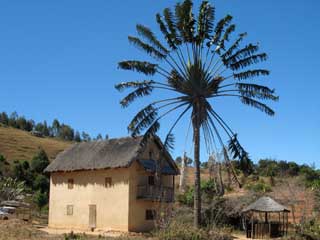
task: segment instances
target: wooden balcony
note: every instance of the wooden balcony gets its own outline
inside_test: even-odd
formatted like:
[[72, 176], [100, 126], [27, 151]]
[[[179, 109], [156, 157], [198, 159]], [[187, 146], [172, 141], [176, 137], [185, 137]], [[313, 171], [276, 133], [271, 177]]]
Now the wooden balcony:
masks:
[[162, 187], [160, 190], [160, 188], [153, 185], [139, 185], [137, 188], [137, 199], [142, 199], [147, 200], [156, 201], [173, 202], [174, 200], [174, 189], [171, 187]]

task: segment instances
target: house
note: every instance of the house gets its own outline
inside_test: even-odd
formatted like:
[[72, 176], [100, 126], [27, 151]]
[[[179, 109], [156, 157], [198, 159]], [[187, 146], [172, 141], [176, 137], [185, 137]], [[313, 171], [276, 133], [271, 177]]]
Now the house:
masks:
[[155, 168], [162, 158], [162, 170], [161, 205], [166, 204], [167, 210], [171, 208], [174, 198], [174, 176], [178, 174], [179, 170], [169, 153], [163, 149], [160, 139], [154, 138], [142, 146], [142, 137], [132, 138], [127, 136], [126, 138], [112, 139], [104, 141], [78, 143], [61, 152], [51, 164], [44, 171], [50, 173], [49, 221], [49, 228], [60, 228], [86, 230], [93, 230], [97, 229], [106, 230], [142, 232], [151, 230], [154, 226], [159, 202], [160, 189], [155, 186]]

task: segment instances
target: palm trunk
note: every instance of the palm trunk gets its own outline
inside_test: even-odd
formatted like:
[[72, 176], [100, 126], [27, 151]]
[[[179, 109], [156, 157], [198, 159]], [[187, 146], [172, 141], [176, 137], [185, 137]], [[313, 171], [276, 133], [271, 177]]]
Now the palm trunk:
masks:
[[199, 120], [196, 120], [196, 125], [195, 123], [193, 127], [194, 129], [194, 155], [195, 169], [194, 196], [194, 226], [199, 229], [201, 222], [201, 200], [200, 179], [200, 131]]
[[187, 161], [186, 154], [184, 151], [184, 153], [181, 164], [181, 171], [179, 184], [179, 188], [180, 192], [184, 193], [185, 192], [186, 180], [186, 171]]

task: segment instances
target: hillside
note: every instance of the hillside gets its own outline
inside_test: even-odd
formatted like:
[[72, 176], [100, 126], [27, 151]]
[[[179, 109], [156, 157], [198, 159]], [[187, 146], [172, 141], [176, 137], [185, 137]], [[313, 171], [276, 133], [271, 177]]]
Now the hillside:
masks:
[[51, 138], [44, 138], [36, 137], [32, 135], [28, 132], [8, 127], [4, 127], [0, 126], [0, 154], [4, 155], [8, 161], [19, 160], [31, 160], [40, 147], [44, 149], [48, 155], [50, 159], [54, 159], [57, 154], [72, 144], [72, 142], [68, 141], [64, 141]]

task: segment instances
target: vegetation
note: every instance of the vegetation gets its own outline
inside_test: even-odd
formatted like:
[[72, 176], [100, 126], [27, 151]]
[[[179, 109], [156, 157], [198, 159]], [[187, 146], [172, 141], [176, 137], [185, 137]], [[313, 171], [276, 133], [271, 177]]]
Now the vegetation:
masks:
[[115, 88], [121, 91], [130, 88], [135, 89], [119, 102], [123, 107], [127, 107], [138, 98], [150, 95], [155, 90], [166, 90], [173, 94], [171, 98], [154, 101], [139, 111], [129, 124], [128, 129], [134, 137], [144, 132], [144, 140], [156, 135], [160, 127], [160, 120], [170, 113], [179, 112], [176, 120], [169, 129], [163, 145], [168, 149], [173, 145], [173, 130], [182, 117], [189, 113], [193, 131], [194, 149], [194, 158], [196, 170], [194, 188], [194, 226], [199, 227], [201, 222], [200, 156], [200, 129], [203, 133], [207, 149], [212, 148], [212, 142], [218, 140], [224, 152], [225, 158], [229, 158], [220, 130], [224, 131], [229, 141], [229, 149], [234, 158], [239, 158], [241, 167], [247, 173], [251, 172], [251, 163], [248, 154], [240, 144], [237, 136], [214, 109], [212, 99], [234, 97], [239, 99], [242, 103], [260, 110], [269, 115], [274, 115], [274, 111], [263, 102], [267, 100], [278, 101], [275, 91], [265, 86], [244, 81], [246, 80], [269, 74], [268, 70], [259, 68], [247, 69], [252, 65], [266, 60], [268, 56], [264, 53], [259, 53], [259, 44], [249, 44], [240, 46], [247, 33], [242, 33], [233, 41], [232, 33], [235, 31], [236, 25], [231, 23], [233, 17], [228, 15], [215, 23], [215, 8], [206, 1], [202, 1], [198, 16], [195, 16], [192, 10], [193, 4], [191, 0], [186, 0], [181, 3], [177, 3], [173, 11], [169, 8], [164, 8], [163, 15], [156, 14], [156, 20], [167, 44], [162, 43], [147, 26], [139, 24], [135, 27], [139, 37], [132, 36], [128, 37], [129, 42], [144, 52], [157, 62], [131, 60], [119, 62], [119, 68], [144, 74], [149, 78], [157, 74], [163, 77], [163, 81], [148, 80], [119, 83]]
[[22, 196], [22, 195], [25, 191], [25, 187], [24, 182], [21, 182], [16, 179], [10, 178], [0, 178], [0, 201], [15, 200], [16, 200]]
[[[0, 114], [0, 124], [10, 127], [22, 130], [29, 132], [33, 131], [39, 133], [40, 136], [51, 137], [59, 138], [63, 140], [80, 142], [83, 141], [90, 141], [92, 139], [88, 133], [84, 132], [80, 133], [79, 131], [75, 131], [71, 126], [60, 122], [56, 119], [53, 120], [52, 125], [48, 125], [46, 121], [37, 123], [31, 119], [27, 119], [23, 116], [19, 116], [16, 111], [8, 115], [5, 111]], [[98, 134], [96, 138], [93, 138], [93, 140], [101, 140], [103, 135]]]

